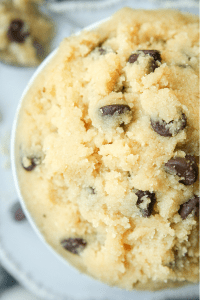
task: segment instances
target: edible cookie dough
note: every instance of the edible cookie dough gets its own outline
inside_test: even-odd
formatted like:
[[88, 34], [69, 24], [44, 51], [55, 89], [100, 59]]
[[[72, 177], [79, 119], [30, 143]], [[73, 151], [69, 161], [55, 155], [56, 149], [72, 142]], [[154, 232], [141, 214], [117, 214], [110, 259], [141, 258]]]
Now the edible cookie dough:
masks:
[[50, 42], [54, 33], [53, 25], [52, 21], [39, 11], [38, 4], [43, 1], [37, 0], [8, 0], [0, 2], [0, 60], [8, 64], [24, 66], [38, 66], [48, 53]]
[[28, 209], [47, 242], [60, 254], [81, 271], [108, 284], [127, 289], [142, 289], [153, 290], [198, 282], [198, 209], [199, 205], [198, 176], [198, 17], [171, 10], [143, 11], [124, 8], [118, 12], [109, 20], [93, 31], [85, 31], [78, 36], [73, 36], [64, 40], [52, 60], [35, 80], [25, 97], [19, 114], [16, 139], [17, 166], [20, 188]]

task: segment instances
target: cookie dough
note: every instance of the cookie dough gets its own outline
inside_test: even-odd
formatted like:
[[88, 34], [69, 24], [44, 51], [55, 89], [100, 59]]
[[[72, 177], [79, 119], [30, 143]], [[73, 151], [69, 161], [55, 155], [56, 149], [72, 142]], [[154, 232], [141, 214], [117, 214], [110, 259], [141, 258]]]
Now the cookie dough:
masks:
[[8, 0], [0, 2], [0, 60], [3, 62], [14, 65], [23, 66], [35, 66], [39, 65], [49, 52], [49, 48], [50, 42], [54, 34], [54, 29], [53, 22], [38, 10], [38, 4], [43, 1], [35, 0]]
[[199, 132], [198, 99], [198, 17], [171, 10], [141, 11], [124, 8], [118, 12], [108, 21], [93, 31], [85, 31], [79, 35], [64, 39], [54, 57], [36, 79], [24, 99], [19, 116], [16, 136], [17, 166], [20, 188], [28, 209], [47, 242], [69, 262], [83, 272], [110, 285], [130, 290], [134, 289], [155, 290], [198, 282], [198, 211], [199, 203], [198, 180], [198, 136]]

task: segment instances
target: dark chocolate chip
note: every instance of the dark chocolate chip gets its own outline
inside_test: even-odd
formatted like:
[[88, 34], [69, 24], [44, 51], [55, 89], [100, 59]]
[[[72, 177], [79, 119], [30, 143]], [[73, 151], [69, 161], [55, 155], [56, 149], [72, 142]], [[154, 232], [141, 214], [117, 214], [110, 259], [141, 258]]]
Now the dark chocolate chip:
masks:
[[156, 62], [157, 60], [161, 62], [161, 56], [159, 51], [155, 50], [139, 50], [137, 51], [138, 53], [131, 54], [128, 61], [129, 63], [133, 63], [137, 61], [138, 58], [140, 53], [145, 53], [143, 54], [148, 55], [152, 57], [153, 59], [150, 64], [150, 68], [152, 72], [158, 67], [157, 63]]
[[157, 50], [139, 50], [139, 52], [143, 52], [145, 55], [149, 55], [149, 56], [153, 57], [153, 58], [156, 62], [157, 60], [161, 62], [161, 56], [159, 51]]
[[105, 48], [99, 47], [98, 50], [100, 54], [101, 55], [105, 55], [107, 52]]
[[173, 125], [174, 121], [173, 120], [168, 123], [167, 123], [163, 120], [156, 120], [156, 121], [151, 118], [151, 126], [155, 132], [162, 136], [167, 137], [171, 137], [177, 134], [186, 127], [187, 123], [187, 120], [185, 114], [183, 113], [181, 118], [178, 121], [176, 125], [177, 125], [175, 129], [174, 130]]
[[25, 219], [26, 219], [25, 215], [23, 211], [19, 202], [17, 202], [12, 206], [11, 210], [11, 214], [12, 214], [14, 219], [16, 220], [14, 221], [21, 221]]
[[155, 60], [153, 58], [150, 62], [149, 66], [150, 72], [154, 72], [156, 68], [160, 67], [159, 66]]
[[[141, 212], [143, 217], [148, 217], [152, 214], [154, 203], [155, 205], [156, 200], [155, 193], [152, 192], [139, 190], [139, 191], [136, 192], [136, 194], [138, 198], [138, 199], [136, 203], [138, 207], [139, 206]], [[144, 199], [142, 199], [143, 197], [148, 198], [150, 199], [150, 203], [147, 204], [146, 208], [141, 208], [140, 205], [141, 204], [144, 202]]]
[[19, 208], [15, 213], [15, 220], [17, 221], [21, 221], [25, 219], [25, 216], [21, 208]]
[[25, 30], [25, 23], [20, 19], [16, 19], [11, 22], [7, 32], [7, 36], [10, 41], [13, 42], [20, 43], [24, 43], [26, 39], [30, 34], [29, 32]]
[[169, 160], [165, 165], [165, 171], [170, 174], [175, 175], [184, 178], [178, 181], [183, 184], [186, 185], [191, 185], [195, 182], [196, 182], [198, 175], [198, 167], [194, 156], [188, 155], [184, 156], [186, 157], [175, 157]]
[[136, 62], [139, 56], [139, 54], [131, 54], [128, 61], [129, 63], [133, 63]]
[[109, 115], [112, 116], [116, 113], [117, 114], [123, 114], [132, 110], [130, 108], [128, 105], [120, 104], [112, 104], [114, 105], [109, 105], [101, 107], [100, 110], [103, 116]]
[[[41, 163], [41, 158], [39, 157], [27, 157], [25, 158], [26, 157], [22, 158], [21, 163], [23, 168], [27, 171], [31, 171], [35, 169], [35, 167]], [[28, 160], [27, 161], [27, 164], [25, 164], [24, 159]]]
[[69, 238], [67, 239], [63, 239], [61, 242], [62, 247], [66, 250], [74, 254], [78, 254], [82, 251], [84, 250], [87, 245], [87, 243], [84, 239], [80, 238]]
[[89, 187], [90, 192], [91, 194], [95, 194], [95, 189], [91, 187]]
[[196, 211], [199, 207], [199, 202], [200, 198], [199, 197], [195, 195], [194, 197], [190, 199], [186, 202], [180, 206], [180, 208], [178, 212], [179, 214], [183, 220], [187, 218], [187, 216], [195, 209]]

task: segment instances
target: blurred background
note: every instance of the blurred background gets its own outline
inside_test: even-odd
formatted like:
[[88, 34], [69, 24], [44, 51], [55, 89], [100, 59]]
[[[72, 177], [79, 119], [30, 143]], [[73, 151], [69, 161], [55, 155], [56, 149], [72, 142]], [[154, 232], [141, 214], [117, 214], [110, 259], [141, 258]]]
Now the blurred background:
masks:
[[[199, 10], [199, 0], [173, 0], [169, 1], [161, 0], [83, 0], [36, 0], [33, 5], [27, 0], [0, 1], [0, 300], [30, 300], [34, 299], [59, 300], [135, 300], [157, 300], [187, 300], [199, 300], [198, 286], [191, 286], [180, 289], [154, 293], [142, 292], [126, 292], [103, 285], [81, 275], [76, 271], [70, 269], [66, 271], [66, 267], [49, 252], [35, 234], [25, 217], [18, 201], [11, 170], [10, 153], [10, 140], [12, 125], [18, 102], [24, 89], [37, 67], [48, 53], [57, 47], [62, 39], [93, 23], [109, 17], [116, 11], [124, 6], [147, 9], [164, 8], [174, 8], [183, 11], [198, 14]], [[20, 23], [17, 16], [19, 12], [27, 18], [28, 28], [24, 27], [22, 39], [30, 38], [29, 29], [37, 25], [33, 18], [40, 22], [45, 34], [35, 32], [36, 38], [32, 41], [35, 51], [29, 46], [23, 50], [22, 42], [16, 32], [16, 28], [20, 28], [26, 25]], [[10, 14], [14, 14], [16, 22], [9, 28], [10, 32], [9, 37], [10, 41], [17, 38], [20, 46], [16, 49], [5, 43], [4, 39], [6, 24], [10, 18]]]

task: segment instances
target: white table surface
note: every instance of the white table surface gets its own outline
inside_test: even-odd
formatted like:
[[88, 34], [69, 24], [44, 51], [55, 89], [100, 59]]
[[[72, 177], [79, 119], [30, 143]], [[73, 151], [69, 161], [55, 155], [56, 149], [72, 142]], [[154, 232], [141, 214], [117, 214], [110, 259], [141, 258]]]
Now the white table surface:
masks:
[[[170, 290], [162, 292], [151, 293], [147, 292], [127, 292], [110, 288], [89, 278], [79, 274], [76, 270], [65, 270], [66, 267], [49, 252], [38, 238], [30, 226], [27, 221], [16, 223], [10, 214], [10, 207], [17, 201], [17, 196], [12, 176], [10, 165], [9, 148], [11, 128], [18, 102], [25, 87], [35, 70], [34, 68], [16, 68], [0, 64], [0, 174], [0, 262], [6, 270], [20, 282], [20, 285], [15, 285], [0, 294], [0, 300], [34, 300], [39, 299], [54, 300], [115, 300], [143, 300], [167, 299], [170, 297], [174, 299], [186, 296], [188, 300], [193, 298], [198, 295], [198, 286], [191, 286], [176, 290]], [[56, 13], [51, 13], [58, 26], [58, 33], [54, 41], [54, 49], [63, 38], [80, 29], [110, 16], [117, 10], [124, 6], [129, 6], [135, 8], [142, 8], [151, 9], [162, 7], [163, 1], [152, 1], [122, 0], [105, 8], [92, 10], [87, 7], [84, 9], [66, 11], [62, 14]], [[198, 14], [198, 8], [190, 7], [182, 7], [181, 10]], [[64, 292], [64, 286], [66, 279], [62, 274], [66, 274], [70, 277], [67, 278], [68, 283]]]

